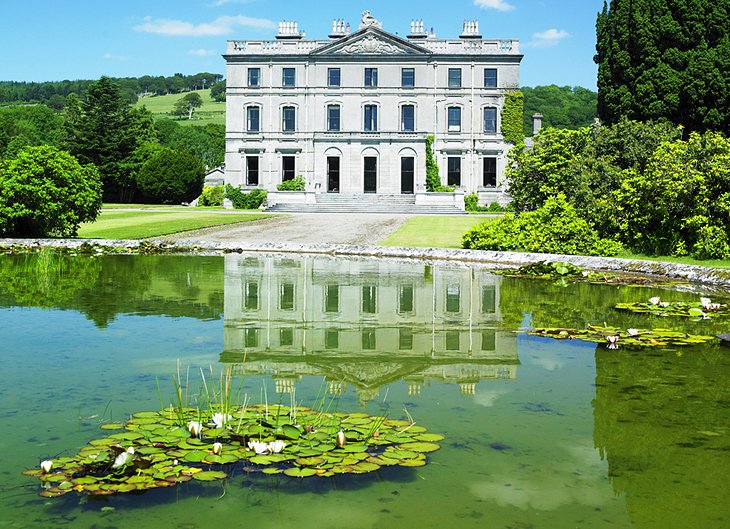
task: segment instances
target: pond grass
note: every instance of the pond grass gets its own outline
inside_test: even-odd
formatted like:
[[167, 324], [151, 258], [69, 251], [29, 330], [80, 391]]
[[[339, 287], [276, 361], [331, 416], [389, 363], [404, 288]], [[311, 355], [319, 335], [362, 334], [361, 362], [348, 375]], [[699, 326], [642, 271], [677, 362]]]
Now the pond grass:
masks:
[[140, 239], [161, 236], [210, 227], [254, 221], [271, 217], [271, 215], [256, 213], [234, 213], [211, 211], [195, 211], [188, 208], [184, 211], [103, 211], [94, 223], [81, 223], [78, 234], [78, 238], [119, 239]]

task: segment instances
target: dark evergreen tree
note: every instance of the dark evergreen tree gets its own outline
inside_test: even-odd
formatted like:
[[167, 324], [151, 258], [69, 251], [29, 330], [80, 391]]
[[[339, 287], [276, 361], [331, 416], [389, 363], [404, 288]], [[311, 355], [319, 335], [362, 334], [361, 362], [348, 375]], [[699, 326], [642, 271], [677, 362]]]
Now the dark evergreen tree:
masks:
[[616, 123], [623, 117], [640, 121], [666, 119], [691, 131], [717, 130], [730, 133], [730, 0], [611, 0], [610, 6], [604, 0], [604, 7], [597, 19], [597, 53], [594, 60], [598, 65], [598, 115], [606, 123]]

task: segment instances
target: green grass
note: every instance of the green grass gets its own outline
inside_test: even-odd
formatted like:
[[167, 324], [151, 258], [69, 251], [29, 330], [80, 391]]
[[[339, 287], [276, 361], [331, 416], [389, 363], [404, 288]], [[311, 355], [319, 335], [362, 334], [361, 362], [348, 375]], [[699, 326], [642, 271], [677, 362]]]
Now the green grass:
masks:
[[622, 254], [616, 257], [623, 259], [635, 259], [662, 262], [703, 266], [713, 268], [730, 269], [730, 261], [726, 260], [699, 260], [688, 257], [655, 256], [648, 256], [640, 254], [632, 254], [628, 252], [626, 254]]
[[95, 223], [84, 223], [79, 227], [78, 238], [120, 239], [141, 239], [151, 237], [156, 237], [209, 227], [260, 220], [272, 216], [258, 213], [225, 213], [206, 210], [199, 212], [189, 209], [179, 212], [139, 211], [102, 211]]
[[455, 248], [461, 248], [461, 238], [468, 229], [477, 224], [498, 218], [494, 216], [467, 215], [469, 216], [419, 216], [411, 218], [399, 229], [384, 240], [379, 243], [384, 246]]
[[211, 99], [209, 89], [195, 91], [200, 95], [203, 100], [203, 106], [195, 110], [192, 121], [185, 118], [182, 119], [171, 114], [174, 106], [177, 101], [186, 95], [186, 93], [171, 94], [165, 95], [140, 97], [137, 103], [137, 107], [146, 106], [151, 111], [156, 119], [165, 118], [174, 120], [182, 125], [203, 125], [210, 123], [225, 124], [225, 116], [226, 102], [217, 102]]

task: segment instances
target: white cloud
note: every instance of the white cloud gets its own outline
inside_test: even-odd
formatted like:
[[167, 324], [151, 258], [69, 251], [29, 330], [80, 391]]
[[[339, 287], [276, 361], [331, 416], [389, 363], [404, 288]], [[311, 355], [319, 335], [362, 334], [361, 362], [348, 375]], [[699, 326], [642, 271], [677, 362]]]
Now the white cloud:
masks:
[[220, 36], [232, 33], [236, 27], [244, 27], [262, 29], [275, 27], [275, 23], [269, 19], [254, 18], [241, 15], [237, 16], [221, 16], [211, 22], [198, 24], [194, 24], [186, 21], [170, 19], [154, 19], [150, 17], [145, 17], [144, 22], [134, 27], [134, 31], [171, 36]]
[[535, 47], [548, 47], [557, 45], [563, 40], [571, 36], [567, 31], [552, 28], [545, 31], [532, 34], [533, 40], [527, 45]]
[[208, 5], [211, 7], [221, 7], [230, 4], [244, 4], [249, 3], [254, 0], [216, 0], [216, 1]]
[[479, 7], [483, 9], [495, 9], [501, 11], [509, 11], [515, 9], [515, 6], [511, 5], [503, 0], [474, 0], [474, 4]]
[[204, 57], [205, 56], [212, 56], [216, 55], [216, 51], [214, 50], [198, 49], [188, 50], [188, 55]]
[[106, 60], [121, 61], [125, 61], [130, 60], [128, 56], [115, 55], [110, 53], [106, 53], [101, 57]]

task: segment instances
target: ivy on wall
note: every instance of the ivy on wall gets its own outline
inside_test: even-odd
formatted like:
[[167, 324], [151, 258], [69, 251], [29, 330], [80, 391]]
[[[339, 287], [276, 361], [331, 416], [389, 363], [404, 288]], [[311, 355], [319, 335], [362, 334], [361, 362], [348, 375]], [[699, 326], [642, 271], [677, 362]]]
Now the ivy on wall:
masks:
[[509, 143], [516, 144], [520, 143], [524, 140], [523, 123], [523, 94], [519, 91], [516, 91], [507, 93], [501, 115], [501, 130], [505, 141]]
[[426, 139], [426, 188], [427, 192], [433, 192], [441, 186], [441, 182], [438, 165], [436, 162], [433, 151], [434, 135], [428, 135]]

